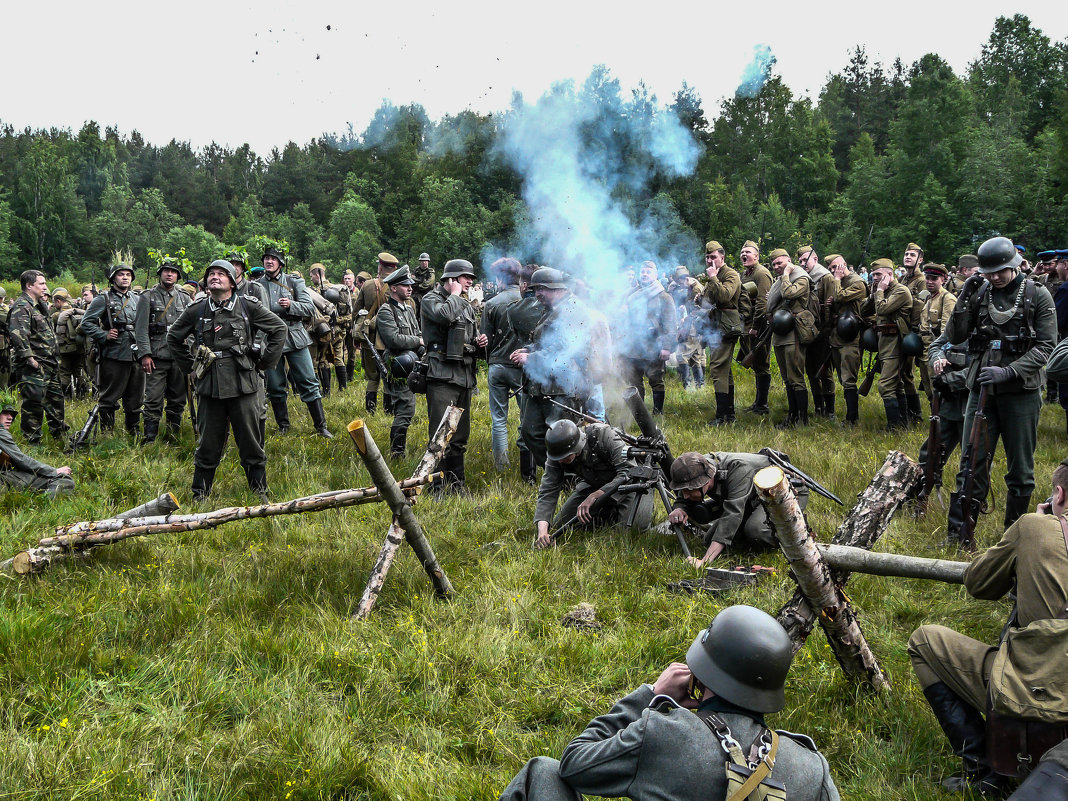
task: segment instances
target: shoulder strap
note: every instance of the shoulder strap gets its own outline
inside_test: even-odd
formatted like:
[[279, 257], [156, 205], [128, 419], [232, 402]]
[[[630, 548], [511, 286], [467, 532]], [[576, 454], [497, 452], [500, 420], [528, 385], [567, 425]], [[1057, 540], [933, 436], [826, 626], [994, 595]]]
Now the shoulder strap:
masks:
[[1026, 332], [1029, 337], [1034, 337], [1035, 331], [1033, 324], [1033, 305], [1036, 292], [1036, 284], [1031, 278], [1025, 278], [1024, 293], [1022, 306], [1023, 316], [1023, 322]]
[[728, 801], [745, 801], [753, 792], [770, 774], [773, 769], [779, 743], [779, 736], [774, 730], [764, 729], [770, 732], [772, 745], [768, 754], [757, 766], [742, 785], [725, 800]]

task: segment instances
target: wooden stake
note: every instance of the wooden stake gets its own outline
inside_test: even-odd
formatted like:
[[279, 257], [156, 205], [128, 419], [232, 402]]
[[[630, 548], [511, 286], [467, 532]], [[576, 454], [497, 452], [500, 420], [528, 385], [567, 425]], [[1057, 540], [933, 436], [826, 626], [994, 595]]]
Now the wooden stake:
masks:
[[[922, 476], [922, 472], [916, 463], [900, 451], [890, 451], [879, 471], [875, 475], [833, 537], [832, 544], [870, 549], [889, 525], [892, 517], [905, 501], [914, 485]], [[791, 600], [778, 611], [777, 618], [793, 641], [795, 653], [802, 647], [816, 620], [816, 614], [807, 604], [801, 591], [797, 590]], [[849, 579], [847, 570], [834, 570], [831, 580], [840, 587]]]
[[[383, 498], [392, 510], [396, 524], [403, 530], [405, 538], [424, 567], [438, 595], [446, 597], [453, 592], [453, 588], [438, 561], [429, 542], [403, 493], [397, 490], [395, 480], [385, 460], [362, 420], [357, 419], [350, 423], [347, 429], [372, 479], [381, 490]], [[438, 430], [428, 445], [426, 459], [440, 460], [464, 410], [451, 405], [446, 411]], [[375, 563], [383, 581], [392, 561], [392, 555], [384, 561], [380, 555], [381, 564]]]
[[865, 681], [876, 690], [888, 690], [890, 685], [869, 648], [849, 602], [831, 580], [830, 571], [809, 534], [807, 523], [788, 480], [780, 468], [773, 466], [760, 470], [754, 477], [753, 482], [766, 507], [782, 549], [792, 567], [794, 576], [810, 607], [819, 610], [818, 620], [838, 661], [848, 676]]
[[837, 572], [850, 571], [873, 575], [934, 580], [955, 584], [962, 584], [965, 569], [969, 563], [957, 561], [924, 558], [892, 553], [877, 553], [861, 548], [831, 544], [819, 544], [817, 546], [825, 562]]

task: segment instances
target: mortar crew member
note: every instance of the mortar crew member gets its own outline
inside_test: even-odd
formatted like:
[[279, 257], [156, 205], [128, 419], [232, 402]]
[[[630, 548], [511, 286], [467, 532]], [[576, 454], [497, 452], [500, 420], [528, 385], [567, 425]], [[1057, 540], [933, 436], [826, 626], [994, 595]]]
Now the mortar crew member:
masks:
[[830, 334], [832, 327], [833, 305], [836, 286], [834, 276], [819, 261], [818, 255], [812, 247], [806, 245], [799, 248], [796, 254], [797, 264], [808, 273], [813, 290], [816, 294], [820, 313], [816, 321], [817, 333], [815, 339], [807, 347], [805, 369], [812, 395], [815, 415], [834, 417], [835, 392], [833, 375], [830, 366]]
[[[910, 331], [917, 333], [921, 332], [924, 304], [926, 300], [925, 281], [923, 272], [924, 252], [919, 245], [911, 242], [907, 245], [903, 258], [903, 275], [901, 282], [908, 288], [912, 298], [911, 314], [907, 322]], [[917, 360], [921, 363], [921, 382], [926, 369], [922, 358], [902, 353], [901, 379], [902, 391], [898, 402], [905, 425], [915, 425], [921, 423], [924, 419], [915, 376]]]
[[[778, 277], [769, 290], [766, 300], [767, 322], [773, 329], [771, 341], [785, 386], [788, 403], [788, 415], [780, 426], [786, 427], [808, 423], [808, 393], [805, 381], [806, 340], [814, 333], [815, 322], [808, 310], [811, 282], [804, 270], [791, 262], [787, 251], [780, 248], [770, 252], [772, 269]], [[802, 331], [802, 325], [807, 327], [808, 331]]]
[[596, 386], [603, 378], [610, 342], [604, 322], [568, 289], [562, 271], [542, 266], [532, 275], [530, 285], [546, 312], [531, 334], [530, 343], [510, 354], [511, 362], [524, 368], [524, 392], [528, 395], [522, 421], [522, 435], [537, 467], [543, 467], [546, 459], [545, 434], [549, 425], [571, 415], [561, 405], [580, 410], [589, 402]]
[[884, 405], [888, 430], [898, 429], [906, 424], [901, 404], [903, 400], [903, 381], [901, 373], [903, 368], [902, 337], [909, 332], [909, 321], [911, 317], [912, 299], [911, 293], [905, 285], [897, 280], [894, 274], [894, 265], [890, 259], [882, 258], [871, 263], [872, 286], [869, 297], [864, 307], [865, 314], [875, 314], [874, 328], [878, 336], [878, 355], [880, 369], [878, 389]]
[[55, 468], [36, 460], [22, 452], [11, 435], [10, 428], [18, 412], [13, 403], [4, 401], [0, 406], [0, 484], [15, 489], [26, 489], [43, 492], [51, 497], [72, 492], [75, 487], [70, 466]]
[[[216, 260], [207, 268], [204, 278], [209, 294], [189, 305], [167, 332], [168, 346], [183, 373], [195, 372], [195, 386], [198, 397], [198, 442], [194, 457], [192, 486], [194, 501], [209, 496], [230, 430], [232, 430], [249, 488], [266, 503], [268, 488], [265, 453], [260, 432], [259, 371], [269, 371], [281, 359], [290, 327], [252, 293], [237, 295], [237, 274], [228, 261]], [[192, 350], [184, 344], [188, 337], [193, 339]]]
[[1009, 238], [995, 237], [983, 243], [978, 250], [979, 270], [962, 289], [955, 309], [946, 326], [947, 340], [954, 345], [969, 339], [970, 361], [968, 379], [969, 394], [963, 432], [965, 447], [961, 455], [956, 491], [951, 498], [947, 526], [948, 534], [958, 531], [963, 522], [962, 499], [969, 451], [968, 444], [982, 386], [987, 388], [986, 416], [986, 437], [981, 439], [976, 459], [973, 500], [983, 503], [989, 488], [988, 448], [995, 449], [1000, 438], [1006, 457], [1005, 523], [1006, 527], [1027, 511], [1034, 486], [1034, 457], [1046, 364], [1056, 343], [1056, 313], [1049, 291], [1019, 273], [1018, 266], [1022, 259]]
[[[626, 519], [642, 493], [631, 493], [603, 501], [597, 510], [591, 509], [603, 496], [612, 494], [631, 480], [630, 472], [636, 465], [628, 456], [626, 444], [615, 429], [605, 424], [590, 424], [581, 428], [570, 420], [562, 419], [554, 422], [545, 434], [547, 460], [538, 491], [534, 517], [536, 532], [534, 547], [541, 550], [555, 544], [550, 536], [550, 520], [553, 531], [579, 523], [584, 526], [609, 525]], [[562, 490], [574, 481], [574, 487], [557, 514], [556, 507]], [[651, 522], [651, 511], [640, 520], [635, 519], [635, 529], [647, 528]]]
[[475, 281], [475, 272], [471, 263], [463, 259], [452, 259], [446, 263], [439, 283], [423, 297], [421, 323], [423, 340], [428, 351], [427, 390], [429, 437], [433, 436], [449, 405], [456, 405], [464, 410], [456, 431], [442, 460], [446, 488], [452, 491], [463, 491], [465, 483], [464, 458], [470, 431], [471, 403], [472, 393], [476, 385], [476, 356], [487, 344], [487, 336], [479, 333], [474, 310], [463, 294]]
[[[744, 323], [746, 330], [740, 342], [739, 356], [744, 359], [751, 351], [767, 325], [767, 295], [775, 279], [769, 269], [760, 263], [760, 249], [758, 243], [747, 239], [740, 252], [743, 288], [752, 284], [751, 309]], [[770, 363], [771, 347], [764, 346], [755, 353], [751, 362], [756, 386], [756, 396], [753, 404], [744, 411], [765, 416], [771, 412], [768, 403], [771, 382]]]
[[359, 289], [356, 283], [356, 277], [351, 269], [346, 269], [342, 281], [342, 285], [339, 289], [345, 296], [345, 301], [349, 309], [350, 321], [345, 331], [346, 375], [346, 382], [352, 382], [354, 375], [355, 359], [359, 349], [359, 344], [355, 341], [353, 332], [355, 323], [354, 313], [356, 296]]
[[288, 391], [287, 372], [302, 400], [306, 405], [317, 433], [327, 439], [333, 436], [327, 428], [319, 384], [316, 378], [310, 352], [311, 340], [302, 322], [312, 316], [313, 302], [302, 278], [282, 272], [286, 257], [278, 248], [268, 247], [263, 256], [264, 275], [257, 279], [266, 294], [268, 309], [286, 323], [288, 330], [282, 356], [266, 373], [266, 389], [280, 433], [287, 433], [290, 425], [287, 400]]
[[686, 653], [686, 663], [671, 663], [652, 684], [644, 684], [617, 702], [610, 712], [595, 719], [565, 748], [560, 761], [542, 756], [530, 760], [501, 795], [502, 801], [545, 799], [549, 801], [579, 801], [581, 794], [638, 799], [671, 799], [675, 801], [705, 801], [729, 798], [728, 763], [745, 763], [749, 753], [775, 751], [766, 759], [771, 772], [763, 781], [793, 801], [836, 801], [840, 798], [825, 759], [808, 736], [777, 730], [773, 739], [763, 716], [785, 708], [784, 684], [792, 661], [792, 643], [780, 624], [771, 615], [753, 607], [738, 605], [719, 611], [707, 629], [699, 633]]
[[665, 397], [665, 365], [670, 356], [676, 341], [675, 305], [658, 279], [658, 271], [654, 262], [645, 261], [639, 271], [639, 285], [624, 298], [622, 314], [617, 317], [618, 326], [613, 326], [625, 382], [636, 387], [644, 401], [645, 395], [645, 379], [648, 378], [653, 400], [653, 413], [662, 414]]
[[932, 342], [942, 334], [956, 304], [956, 297], [945, 289], [945, 283], [948, 278], [948, 270], [943, 264], [927, 263], [924, 267], [925, 289], [926, 298], [923, 309], [920, 331], [924, 347], [923, 357], [919, 360], [921, 368], [920, 372], [924, 390], [930, 399], [932, 392], [928, 349]]
[[[375, 317], [379, 308], [386, 300], [388, 292], [383, 279], [398, 268], [398, 261], [395, 256], [387, 252], [378, 253], [378, 273], [377, 278], [365, 280], [356, 298], [353, 313], [356, 320], [356, 337], [360, 344], [361, 361], [365, 378], [365, 406], [368, 414], [373, 415], [377, 409], [377, 394], [380, 380], [371, 350], [363, 336], [377, 347], [376, 338]], [[369, 313], [361, 319], [359, 313], [364, 310]]]
[[713, 386], [716, 400], [715, 425], [729, 424], [735, 421], [735, 393], [732, 368], [735, 347], [743, 329], [742, 318], [739, 310], [742, 287], [741, 277], [738, 272], [726, 264], [724, 248], [713, 239], [705, 244], [706, 280], [701, 299], [703, 308], [708, 310], [710, 340], [709, 344], [711, 352], [708, 364], [709, 379]]
[[[508, 434], [508, 419], [509, 399], [514, 396], [517, 400], [521, 416], [525, 397], [520, 391], [523, 381], [522, 369], [512, 363], [509, 357], [511, 353], [525, 343], [508, 323], [508, 310], [522, 300], [519, 288], [520, 275], [523, 268], [519, 261], [513, 258], [500, 258], [491, 265], [491, 272], [497, 279], [501, 289], [484, 304], [479, 330], [487, 337], [487, 357], [488, 367], [487, 382], [491, 423], [491, 444], [495, 469], [500, 472], [510, 466]], [[525, 460], [526, 447], [520, 435], [518, 439], [521, 463]]]
[[863, 326], [862, 309], [868, 294], [868, 287], [864, 280], [854, 272], [840, 254], [830, 254], [823, 258], [835, 281], [831, 311], [833, 321], [830, 325], [829, 343], [832, 366], [837, 373], [841, 384], [846, 408], [845, 421], [847, 425], [857, 425], [859, 421], [859, 400], [857, 381], [861, 369], [862, 357], [860, 346], [860, 333]]
[[[983, 717], [992, 698], [997, 712], [1014, 717], [1034, 718], [1041, 712], [1068, 721], [1068, 710], [1062, 705], [1068, 688], [1063, 662], [1053, 656], [1063, 652], [1063, 628], [1050, 628], [1051, 619], [1064, 619], [1068, 592], [1068, 554], [1064, 516], [1068, 508], [1068, 459], [1052, 472], [1052, 503], [1039, 504], [1036, 514], [1023, 514], [1006, 529], [998, 543], [975, 558], [965, 569], [963, 584], [970, 595], [980, 600], [995, 600], [1015, 592], [1015, 606], [998, 645], [988, 645], [940, 625], [923, 625], [911, 635], [907, 649], [916, 677], [932, 710], [955, 753], [963, 759], [964, 772], [942, 783], [948, 789], [959, 792], [969, 787], [990, 792], [998, 789], [999, 782], [987, 762], [986, 737], [988, 729]], [[1006, 703], [1018, 710], [1015, 714], [1004, 712]]]
[[101, 431], [114, 430], [115, 410], [122, 404], [127, 432], [135, 436], [139, 434], [140, 418], [144, 395], [145, 375], [139, 364], [135, 334], [135, 324], [138, 299], [129, 289], [134, 279], [133, 268], [123, 264], [117, 264], [108, 269], [110, 288], [93, 299], [79, 327], [96, 348], [99, 360], [98, 369], [100, 392], [98, 407]]
[[191, 302], [189, 296], [177, 287], [177, 282], [184, 276], [178, 262], [165, 259], [157, 269], [158, 283], [139, 297], [135, 325], [135, 331], [141, 367], [146, 375], [144, 411], [144, 441], [149, 444], [157, 438], [165, 403], [168, 434], [175, 439], [179, 437], [183, 412], [185, 408], [187, 383], [186, 376], [171, 353], [167, 340], [167, 331]]
[[[53, 312], [53, 326], [56, 334], [59, 363], [59, 382], [66, 396], [81, 399], [87, 395], [89, 384], [85, 367], [86, 352], [85, 338], [78, 329], [85, 310], [76, 303], [68, 302], [63, 305], [59, 312]], [[61, 287], [56, 290], [54, 298], [58, 301], [69, 297], [66, 290]]]
[[[547, 312], [545, 307], [537, 298], [536, 289], [530, 285], [532, 278], [538, 268], [536, 264], [529, 263], [522, 266], [518, 280], [519, 301], [509, 306], [505, 313], [510, 334], [522, 348], [533, 341], [534, 333]], [[521, 383], [524, 387], [517, 396], [520, 410], [520, 433], [517, 439], [520, 457], [520, 475], [531, 486], [536, 485], [538, 466], [535, 454], [530, 448], [527, 438], [522, 434], [531, 426], [531, 415], [541, 414], [540, 410], [530, 409], [530, 396], [525, 387], [526, 378], [521, 368], [517, 367], [520, 371]], [[511, 352], [508, 356], [510, 362], [514, 364]]]
[[59, 360], [56, 337], [44, 297], [47, 287], [47, 280], [41, 271], [27, 270], [20, 275], [21, 294], [13, 303], [7, 317], [8, 331], [12, 356], [12, 372], [17, 378], [18, 391], [22, 399], [22, 414], [21, 429], [27, 443], [35, 445], [41, 442], [43, 420], [47, 418], [50, 434], [57, 442], [62, 441], [68, 428], [65, 422], [63, 390], [59, 376]]
[[429, 254], [423, 251], [419, 255], [416, 267], [411, 271], [415, 282], [412, 298], [418, 311], [421, 306], [422, 299], [428, 292], [434, 288], [436, 281], [434, 271], [431, 267]]
[[705, 343], [703, 337], [708, 331], [708, 323], [707, 316], [701, 313], [698, 304], [705, 286], [690, 275], [687, 266], [678, 266], [667, 289], [672, 298], [676, 308], [677, 343], [675, 352], [679, 377], [685, 389], [703, 388], [705, 379]]
[[407, 433], [415, 412], [416, 405], [414, 393], [407, 386], [406, 377], [420, 356], [425, 353], [424, 341], [411, 296], [414, 281], [408, 267], [404, 266], [395, 271], [384, 279], [389, 289], [389, 296], [378, 312], [378, 335], [385, 349], [386, 355], [385, 362], [394, 374], [386, 378], [384, 390], [392, 396], [393, 422], [390, 432], [390, 453], [392, 458], [403, 458], [405, 454]]
[[[753, 478], [758, 471], [773, 464], [768, 457], [760, 454], [721, 452], [703, 454], [689, 451], [676, 458], [671, 467], [671, 488], [677, 496], [668, 520], [675, 524], [690, 524], [703, 529], [702, 537], [707, 549], [703, 557], [689, 557], [688, 561], [699, 569], [736, 545], [759, 550], [776, 549], [778, 544], [764, 506], [753, 485]], [[795, 484], [794, 489], [802, 509], [806, 508], [809, 494], [807, 486]]]

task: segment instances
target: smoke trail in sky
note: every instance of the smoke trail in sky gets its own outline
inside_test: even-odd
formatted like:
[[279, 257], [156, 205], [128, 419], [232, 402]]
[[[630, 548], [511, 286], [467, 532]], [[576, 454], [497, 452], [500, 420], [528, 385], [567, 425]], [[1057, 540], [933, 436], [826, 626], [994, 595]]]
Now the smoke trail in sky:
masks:
[[777, 60], [768, 45], [762, 43], [754, 45], [752, 58], [743, 71], [741, 79], [736, 94], [745, 97], [753, 97], [757, 95], [770, 77], [773, 68]]

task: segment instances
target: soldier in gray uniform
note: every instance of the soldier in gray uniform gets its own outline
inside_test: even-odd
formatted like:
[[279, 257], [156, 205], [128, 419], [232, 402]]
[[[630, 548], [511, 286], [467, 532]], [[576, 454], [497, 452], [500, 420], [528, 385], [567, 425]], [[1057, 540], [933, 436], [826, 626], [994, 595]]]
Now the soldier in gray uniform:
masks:
[[768, 728], [763, 715], [785, 708], [784, 684], [792, 661], [792, 643], [780, 624], [768, 614], [753, 607], [739, 605], [723, 609], [689, 646], [685, 663], [671, 663], [652, 684], [645, 684], [616, 703], [610, 712], [593, 720], [565, 749], [559, 761], [543, 756], [531, 759], [503, 792], [501, 801], [580, 801], [581, 794], [639, 799], [670, 799], [674, 801], [708, 801], [728, 798], [751, 773], [762, 786], [744, 797], [756, 799], [759, 789], [774, 787], [790, 801], [836, 801], [840, 798], [827, 763], [808, 736]]
[[100, 393], [98, 406], [101, 431], [114, 430], [115, 410], [122, 404], [127, 432], [136, 436], [139, 432], [145, 385], [145, 374], [139, 365], [135, 332], [135, 324], [138, 298], [129, 290], [134, 278], [134, 269], [122, 263], [111, 267], [108, 274], [110, 289], [94, 298], [80, 324], [80, 328], [97, 349], [99, 356], [99, 375]]
[[376, 319], [378, 336], [384, 346], [387, 365], [392, 373], [383, 377], [385, 391], [392, 399], [391, 407], [394, 417], [390, 432], [390, 452], [392, 458], [402, 458], [405, 454], [407, 432], [415, 412], [416, 405], [414, 393], [407, 386], [406, 377], [417, 360], [425, 351], [420, 325], [416, 315], [414, 303], [410, 299], [415, 282], [406, 264], [383, 279], [389, 290], [387, 301], [379, 308]]
[[167, 331], [191, 302], [188, 294], [178, 288], [177, 283], [184, 276], [180, 267], [176, 262], [165, 260], [158, 268], [159, 283], [141, 295], [138, 302], [135, 324], [135, 333], [141, 367], [146, 375], [146, 384], [144, 408], [144, 441], [149, 444], [157, 438], [165, 402], [168, 434], [175, 439], [179, 437], [182, 417], [186, 403], [187, 378], [171, 354], [167, 341]]
[[[195, 500], [206, 498], [210, 493], [229, 433], [232, 429], [249, 487], [266, 502], [267, 494], [266, 458], [259, 428], [260, 413], [257, 370], [269, 370], [279, 361], [287, 338], [287, 325], [250, 294], [242, 296], [236, 295], [237, 275], [229, 261], [217, 260], [206, 271], [204, 280], [210, 295], [191, 304], [167, 332], [167, 345], [183, 373], [193, 372], [196, 379], [199, 438], [195, 454], [192, 487]], [[192, 334], [196, 360], [184, 343]]]
[[4, 403], [0, 409], [0, 484], [14, 489], [26, 489], [43, 492], [51, 497], [72, 492], [75, 486], [69, 465], [55, 468], [34, 459], [23, 453], [13, 439], [9, 429], [18, 413], [14, 405], [10, 403]]
[[427, 389], [429, 436], [433, 436], [448, 406], [452, 404], [465, 409], [443, 460], [446, 487], [453, 491], [463, 491], [465, 482], [464, 458], [470, 431], [470, 408], [472, 392], [476, 385], [475, 361], [479, 350], [484, 348], [488, 340], [484, 334], [479, 334], [474, 309], [462, 295], [474, 283], [475, 273], [472, 264], [465, 259], [451, 259], [444, 267], [441, 280], [421, 301], [421, 326], [428, 354]]

